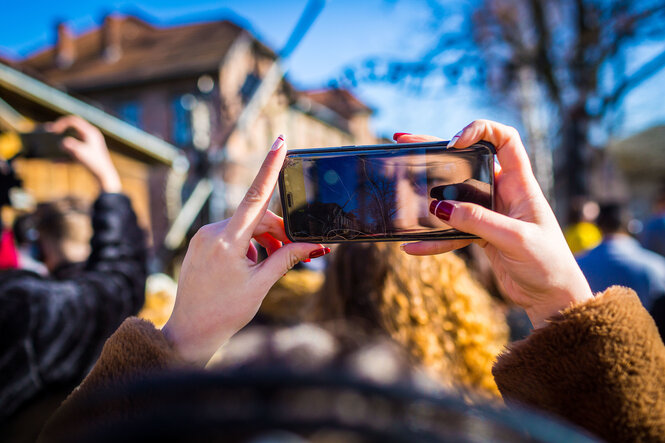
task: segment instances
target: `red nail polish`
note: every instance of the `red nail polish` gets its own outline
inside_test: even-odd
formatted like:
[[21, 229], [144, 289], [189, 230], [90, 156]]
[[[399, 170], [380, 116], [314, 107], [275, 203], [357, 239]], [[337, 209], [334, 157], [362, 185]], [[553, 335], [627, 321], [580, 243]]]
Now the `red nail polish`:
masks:
[[429, 211], [437, 217], [447, 222], [450, 218], [454, 209], [454, 205], [446, 201], [440, 200], [433, 200], [430, 204]]
[[311, 262], [311, 259], [307, 258], [307, 259], [300, 260], [304, 263], [308, 263]]
[[326, 247], [324, 247], [313, 251], [309, 254], [309, 258], [317, 258], [327, 254], [331, 251], [330, 248]]
[[398, 138], [404, 135], [411, 135], [411, 133], [401, 132], [396, 132], [398, 133], [394, 133], [393, 138], [394, 141], [397, 141]]

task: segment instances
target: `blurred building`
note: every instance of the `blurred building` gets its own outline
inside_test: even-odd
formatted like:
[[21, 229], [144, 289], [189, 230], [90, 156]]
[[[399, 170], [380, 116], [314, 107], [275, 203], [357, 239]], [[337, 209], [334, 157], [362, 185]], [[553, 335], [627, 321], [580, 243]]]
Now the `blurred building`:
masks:
[[278, 134], [285, 133], [290, 148], [374, 143], [375, 139], [369, 128], [371, 109], [345, 90], [329, 89], [314, 91], [298, 91], [288, 81], [283, 80], [245, 132], [234, 131], [234, 124], [277, 57], [276, 53], [243, 28], [229, 21], [217, 21], [167, 27], [156, 26], [136, 17], [111, 14], [106, 17], [101, 26], [77, 37], [62, 23], [57, 26], [57, 43], [20, 61], [20, 67], [36, 72], [51, 84], [96, 104], [101, 108], [142, 129], [177, 146], [187, 154], [195, 174], [205, 177], [210, 169], [217, 187], [217, 213], [213, 210], [213, 218], [221, 217], [235, 208], [257, 170], [266, 151]]
[[631, 208], [636, 216], [643, 219], [651, 213], [651, 206], [665, 183], [665, 125], [659, 125], [644, 130], [624, 139], [612, 141], [607, 148], [609, 154], [620, 171], [627, 187], [630, 198]]

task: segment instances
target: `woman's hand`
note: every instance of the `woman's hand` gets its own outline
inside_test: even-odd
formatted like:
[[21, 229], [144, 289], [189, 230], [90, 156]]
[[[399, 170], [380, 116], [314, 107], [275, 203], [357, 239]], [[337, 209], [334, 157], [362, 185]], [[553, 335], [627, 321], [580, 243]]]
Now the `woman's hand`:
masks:
[[[253, 183], [231, 219], [203, 226], [192, 238], [182, 266], [174, 310], [163, 330], [165, 336], [185, 360], [204, 365], [222, 344], [250, 321], [254, 317], [269, 289], [290, 269], [300, 261], [321, 256], [331, 251], [321, 245], [305, 243], [290, 243], [286, 236], [282, 219], [266, 209], [272, 194], [286, 153], [282, 135], [273, 145]], [[268, 250], [269, 257], [260, 263], [256, 263], [256, 250], [251, 241], [252, 237]]]
[[[496, 146], [498, 158], [501, 168], [495, 175], [496, 213], [476, 204], [444, 200], [433, 202], [430, 211], [456, 229], [476, 235], [483, 240], [477, 241], [483, 246], [497, 276], [512, 301], [526, 310], [534, 327], [544, 326], [547, 319], [570, 305], [588, 300], [593, 296], [588, 284], [565, 241], [559, 225], [532, 172], [528, 157], [517, 131], [513, 128], [490, 121], [480, 120], [470, 124], [454, 137], [448, 145], [457, 148], [467, 147], [481, 140], [489, 141]], [[446, 240], [412, 243], [403, 246], [404, 251], [413, 255], [426, 255], [446, 252], [468, 245], [471, 240]], [[400, 143], [407, 143], [438, 140], [434, 137], [400, 134], [395, 139]]]
[[117, 171], [111, 160], [109, 152], [102, 133], [94, 126], [85, 120], [75, 115], [67, 115], [46, 126], [48, 130], [57, 133], [64, 133], [68, 130], [74, 130], [78, 138], [70, 136], [64, 137], [61, 143], [61, 148], [78, 161], [91, 172], [98, 181], [103, 192], [114, 193], [122, 192], [121, 182]]

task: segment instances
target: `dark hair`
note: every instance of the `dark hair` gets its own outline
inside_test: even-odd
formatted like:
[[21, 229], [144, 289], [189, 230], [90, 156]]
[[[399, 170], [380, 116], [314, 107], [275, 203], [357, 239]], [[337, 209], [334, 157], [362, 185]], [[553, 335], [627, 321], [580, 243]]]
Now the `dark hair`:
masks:
[[615, 233], [627, 230], [627, 226], [630, 219], [630, 214], [624, 203], [615, 201], [601, 203], [600, 206], [599, 215], [596, 223], [603, 233]]
[[50, 202], [39, 204], [35, 212], [35, 226], [38, 231], [41, 238], [48, 238], [54, 240], [66, 239], [77, 236], [73, 231], [77, 231], [77, 226], [73, 226], [68, 217], [73, 214], [89, 216], [89, 205], [82, 200], [76, 197], [67, 197]]
[[12, 230], [14, 234], [14, 238], [17, 245], [21, 246], [35, 242], [38, 238], [38, 234], [36, 228], [36, 218], [34, 214], [30, 213], [28, 214], [23, 214], [16, 217], [12, 225]]

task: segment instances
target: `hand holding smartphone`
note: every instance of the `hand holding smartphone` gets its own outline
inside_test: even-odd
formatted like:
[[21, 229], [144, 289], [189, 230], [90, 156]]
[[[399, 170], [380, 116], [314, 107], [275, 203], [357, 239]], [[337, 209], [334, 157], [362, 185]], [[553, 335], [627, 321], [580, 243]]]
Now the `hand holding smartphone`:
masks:
[[493, 210], [494, 167], [494, 146], [482, 141], [466, 149], [447, 149], [447, 142], [435, 142], [389, 145], [354, 146], [334, 148], [324, 148], [288, 151], [280, 176], [279, 185], [286, 232], [290, 240], [323, 243], [338, 243], [352, 241], [410, 241], [415, 240], [477, 238], [454, 229], [430, 213], [429, 206], [433, 200], [445, 199], [473, 202]]
[[32, 132], [22, 133], [20, 135], [23, 147], [22, 150], [22, 156], [26, 158], [40, 158], [58, 160], [71, 160], [71, 157], [62, 148], [62, 141], [65, 137], [70, 136], [79, 139], [79, 135], [75, 130], [69, 129], [64, 132], [54, 132], [47, 129], [47, 127], [40, 125], [35, 128]]

